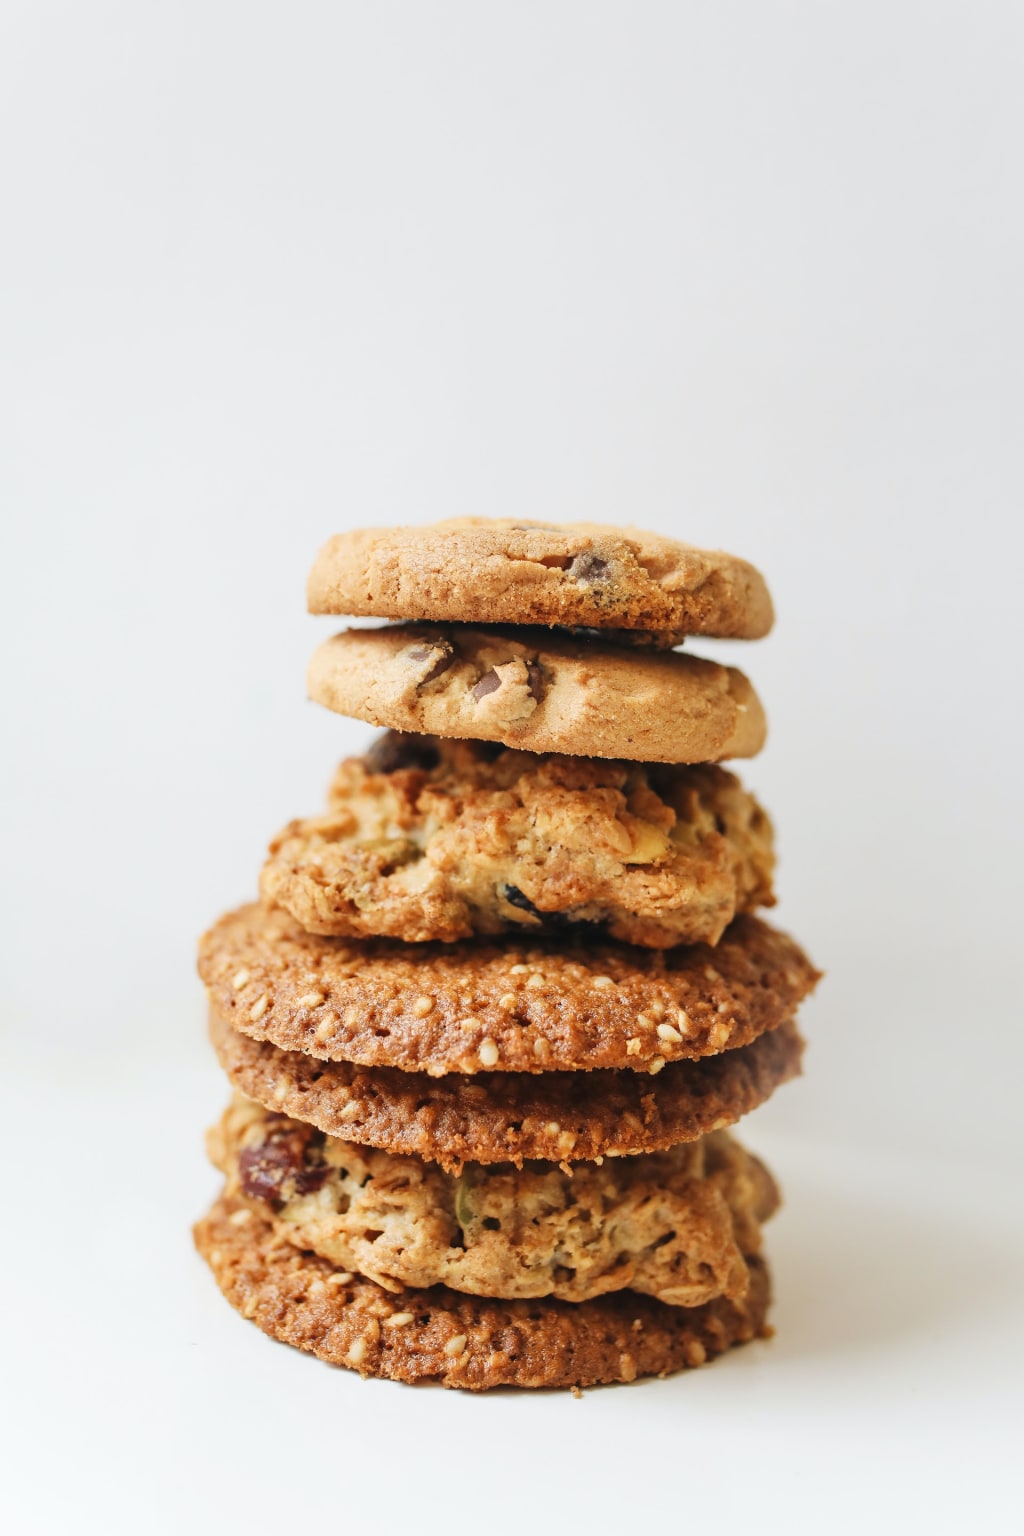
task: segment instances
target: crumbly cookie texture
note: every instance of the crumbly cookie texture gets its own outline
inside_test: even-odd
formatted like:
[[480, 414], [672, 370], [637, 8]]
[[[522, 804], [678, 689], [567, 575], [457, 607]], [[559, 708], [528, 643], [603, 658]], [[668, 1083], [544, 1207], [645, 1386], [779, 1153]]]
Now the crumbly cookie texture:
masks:
[[743, 1045], [789, 1018], [819, 978], [811, 962], [792, 939], [749, 914], [736, 918], [717, 946], [695, 945], [661, 952], [603, 941], [475, 941], [458, 945], [408, 945], [388, 939], [353, 941], [308, 934], [284, 911], [255, 904], [226, 915], [200, 941], [199, 970], [216, 1010], [245, 1035], [320, 1058], [443, 1075], [450, 1072], [578, 1070], [621, 1067], [656, 1074], [668, 1061], [698, 1058]]
[[698, 1062], [672, 1063], [655, 1077], [621, 1071], [456, 1074], [438, 1078], [391, 1068], [363, 1068], [344, 1062], [326, 1062], [241, 1035], [211, 1008], [210, 1035], [219, 1060], [234, 1087], [251, 1099], [347, 1141], [426, 1159], [458, 1174], [466, 1162], [522, 1164], [532, 1158], [564, 1163], [663, 1150], [733, 1124], [799, 1072], [803, 1045], [794, 1022], [784, 1023], [748, 1045]]
[[479, 1296], [512, 1299], [552, 1296], [574, 1303], [626, 1287], [674, 1306], [698, 1306], [719, 1296], [740, 1299], [748, 1289], [747, 1255], [760, 1248], [760, 1225], [778, 1206], [778, 1192], [767, 1170], [724, 1132], [660, 1153], [560, 1168], [550, 1163], [532, 1163], [523, 1168], [467, 1166], [458, 1177], [422, 1160], [357, 1147], [238, 1097], [209, 1136], [210, 1157], [227, 1177], [226, 1192], [269, 1210], [282, 1237], [392, 1291], [440, 1285]]
[[733, 1346], [766, 1336], [770, 1288], [767, 1267], [761, 1258], [749, 1259], [750, 1286], [742, 1300], [721, 1298], [696, 1308], [672, 1307], [627, 1290], [577, 1304], [550, 1299], [507, 1301], [474, 1297], [441, 1287], [393, 1292], [280, 1240], [276, 1226], [244, 1203], [222, 1197], [194, 1229], [195, 1242], [230, 1305], [272, 1337], [359, 1374], [413, 1383], [435, 1381], [448, 1387], [479, 1391], [501, 1386], [575, 1388], [633, 1380], [699, 1366]]
[[422, 943], [523, 929], [538, 932], [570, 922], [602, 924], [613, 938], [656, 948], [703, 940], [714, 944], [737, 912], [772, 903], [773, 846], [770, 821], [752, 796], [724, 768], [646, 765], [603, 759], [542, 755], [491, 748], [482, 743], [386, 733], [366, 756], [343, 761], [331, 786], [329, 814], [290, 823], [272, 842], [259, 887], [264, 898], [287, 909], [307, 931], [338, 936], [384, 935]]
[[307, 585], [310, 612], [398, 618], [561, 625], [666, 633], [673, 641], [688, 633], [754, 639], [769, 633], [773, 620], [772, 602], [762, 576], [750, 563], [720, 551], [705, 551], [679, 541], [632, 528], [583, 523], [560, 525], [477, 518], [452, 520], [427, 526], [363, 530], [333, 536], [319, 553]]
[[349, 630], [326, 641], [315, 651], [306, 677], [310, 698], [334, 711], [399, 731], [496, 742], [528, 751], [662, 763], [703, 763], [755, 755], [765, 743], [766, 723], [762, 706], [747, 678], [738, 670], [686, 654], [633, 650], [529, 628], [504, 630], [400, 623], [382, 628]]

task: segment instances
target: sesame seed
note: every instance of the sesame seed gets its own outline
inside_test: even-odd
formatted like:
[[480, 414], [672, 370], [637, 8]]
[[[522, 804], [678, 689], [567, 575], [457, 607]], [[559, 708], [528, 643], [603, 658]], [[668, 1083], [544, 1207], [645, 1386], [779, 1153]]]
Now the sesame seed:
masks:
[[533, 1050], [534, 1055], [539, 1059], [547, 1059], [550, 1055], [550, 1045], [546, 1038], [540, 1037], [534, 1041]]
[[518, 1004], [518, 999], [515, 993], [510, 992], [503, 995], [499, 998], [499, 1006], [506, 1011], [514, 1011]]
[[707, 966], [704, 971], [705, 978], [713, 982], [721, 979], [720, 973], [713, 967]]
[[348, 1122], [360, 1117], [361, 1112], [361, 1102], [353, 1100], [346, 1104], [340, 1112], [340, 1117], [344, 1122]]
[[317, 1277], [309, 1285], [307, 1294], [311, 1296], [321, 1296], [327, 1294], [327, 1285], [324, 1279]]
[[228, 1219], [233, 1226], [242, 1226], [250, 1221], [252, 1213], [247, 1209], [243, 1208], [232, 1213]]
[[709, 1041], [714, 1051], [722, 1048], [728, 1040], [730, 1032], [728, 1025], [722, 1020], [719, 1020], [712, 1028], [709, 1033]]
[[662, 1070], [665, 1065], [665, 1058], [656, 1058], [650, 1062], [647, 1070], [650, 1075], [655, 1075]]
[[353, 1272], [335, 1271], [328, 1276], [325, 1283], [332, 1288], [336, 1288], [345, 1286], [351, 1283], [353, 1279]]
[[673, 1026], [667, 1023], [662, 1023], [657, 1026], [657, 1034], [662, 1041], [673, 1043], [681, 1043], [683, 1038], [682, 1034]]
[[510, 967], [510, 974], [515, 975], [523, 975], [528, 973], [529, 968], [526, 964], [518, 963]]
[[546, 1124], [545, 1129], [546, 1133], [550, 1135], [556, 1135], [561, 1131], [560, 1123], [556, 1121], [551, 1121]]
[[653, 1027], [653, 1021], [646, 1015], [642, 1013], [637, 1015], [636, 1022], [639, 1027], [647, 1029]]
[[315, 991], [311, 991], [301, 996], [297, 1001], [297, 1006], [303, 1008], [314, 1008], [319, 1006], [324, 1000], [322, 993]]
[[249, 1017], [251, 1021], [258, 1021], [267, 1011], [269, 1004], [269, 1000], [265, 992], [256, 1002], [249, 1011]]
[[642, 1043], [639, 1037], [632, 1037], [627, 1040], [626, 1049], [627, 1055], [632, 1056], [640, 1054], [642, 1047]]
[[500, 1059], [500, 1053], [496, 1042], [488, 1036], [481, 1044], [478, 1052], [481, 1063], [486, 1067], [495, 1067]]
[[367, 1353], [367, 1345], [365, 1339], [360, 1337], [355, 1340], [349, 1349], [346, 1358], [350, 1364], [357, 1366], [364, 1361]]
[[677, 1020], [678, 1026], [684, 1035], [688, 1034], [692, 1026], [688, 1015], [684, 1009], [679, 1009], [677, 1013]]
[[718, 1014], [723, 1015], [729, 1013], [729, 1004], [724, 1001], [718, 1004], [717, 1009]]
[[392, 1313], [385, 1321], [385, 1326], [392, 1328], [401, 1328], [406, 1326], [412, 1322], [414, 1316], [410, 1311]]
[[542, 973], [534, 971], [529, 975], [525, 985], [530, 989], [538, 989], [545, 986], [545, 979]]
[[467, 1336], [464, 1334], [458, 1334], [449, 1339], [444, 1346], [444, 1353], [446, 1356], [453, 1357], [460, 1355], [465, 1349], [467, 1344]]
[[470, 1015], [459, 1020], [459, 1027], [466, 1031], [482, 1028], [481, 1020], [475, 1016]]
[[337, 1026], [337, 1019], [334, 1013], [330, 1014], [317, 1025], [314, 1034], [314, 1038], [318, 1041], [322, 1042], [327, 1040], [334, 1032]]
[[697, 1339], [688, 1340], [685, 1349], [685, 1353], [688, 1364], [693, 1367], [701, 1366], [706, 1360], [706, 1351], [704, 1345]]
[[432, 1011], [435, 1001], [434, 997], [429, 995], [418, 996], [412, 1006], [412, 1011], [415, 1016], [419, 1018], [424, 1018]]
[[291, 1084], [289, 1079], [284, 1079], [274, 1087], [273, 1096], [275, 1102], [280, 1103], [287, 1097]]
[[597, 989], [607, 989], [615, 986], [616, 984], [612, 978], [605, 975], [601, 975], [591, 978], [591, 985]]
[[231, 985], [234, 990], [239, 990], [244, 987], [250, 978], [250, 973], [247, 969], [243, 967], [236, 972], [231, 981]]

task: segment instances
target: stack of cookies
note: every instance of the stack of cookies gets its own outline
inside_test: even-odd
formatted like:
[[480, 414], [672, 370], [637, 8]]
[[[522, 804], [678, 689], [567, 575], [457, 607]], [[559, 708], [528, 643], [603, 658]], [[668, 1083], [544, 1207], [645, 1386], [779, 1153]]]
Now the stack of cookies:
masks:
[[753, 913], [772, 902], [773, 840], [767, 816], [720, 760], [755, 755], [765, 739], [764, 711], [743, 673], [677, 649], [691, 634], [757, 639], [773, 622], [766, 586], [747, 562], [630, 529], [473, 520], [336, 536], [320, 553], [309, 580], [310, 611], [392, 621], [342, 632], [317, 650], [308, 689], [319, 704], [385, 729], [362, 756], [340, 764], [323, 814], [290, 823], [271, 843], [257, 902], [223, 917], [200, 943], [212, 1041], [236, 1095], [208, 1143], [227, 1185], [195, 1238], [230, 1303], [272, 1336], [364, 1374], [464, 1387], [583, 1386], [691, 1367], [765, 1332], [769, 1285], [760, 1229], [779, 1203], [771, 1173], [726, 1129], [799, 1070], [801, 1047], [793, 1016], [818, 976], [799, 946]]

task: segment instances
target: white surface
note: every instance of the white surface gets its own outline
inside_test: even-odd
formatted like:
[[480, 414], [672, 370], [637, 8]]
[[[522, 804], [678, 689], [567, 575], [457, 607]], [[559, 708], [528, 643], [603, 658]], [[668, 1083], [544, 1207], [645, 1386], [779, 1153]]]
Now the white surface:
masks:
[[[1015, 161], [1021, 134], [1021, 9], [1013, 4], [261, 4], [12, 3], [0, 38], [0, 507], [4, 519], [3, 1052], [6, 1264], [2, 1507], [18, 1533], [327, 1524], [386, 1530], [412, 1511], [420, 1529], [650, 1523], [830, 1529], [1010, 1528], [1010, 1445], [1020, 1381], [1019, 1096], [1020, 683], [1022, 227]], [[728, 653], [750, 672], [771, 714], [770, 748], [744, 771], [779, 825], [784, 921], [830, 973], [808, 1014], [808, 1077], [760, 1111], [748, 1135], [775, 1158], [789, 1204], [768, 1238], [777, 1273], [779, 1338], [686, 1380], [571, 1398], [475, 1399], [361, 1383], [270, 1346], [226, 1309], [187, 1245], [187, 1227], [214, 1189], [199, 1140], [224, 1091], [204, 1045], [192, 956], [197, 930], [252, 889], [264, 839], [288, 817], [316, 806], [333, 761], [366, 733], [303, 703], [303, 662], [325, 626], [304, 617], [301, 584], [315, 548], [336, 527], [473, 512], [635, 522], [747, 554], [767, 570], [781, 618], [769, 642]]]

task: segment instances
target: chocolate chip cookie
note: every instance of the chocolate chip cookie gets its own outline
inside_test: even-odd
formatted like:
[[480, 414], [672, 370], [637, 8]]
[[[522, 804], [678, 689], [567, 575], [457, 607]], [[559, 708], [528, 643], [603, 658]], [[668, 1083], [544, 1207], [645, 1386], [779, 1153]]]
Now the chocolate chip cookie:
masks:
[[755, 755], [765, 742], [766, 724], [761, 704], [748, 680], [740, 671], [685, 654], [638, 651], [535, 629], [490, 629], [427, 625], [395, 625], [377, 629], [348, 630], [319, 646], [306, 675], [310, 698], [338, 712], [400, 731], [497, 742], [523, 750], [647, 762], [698, 763]]
[[636, 529], [581, 523], [560, 526], [500, 519], [458, 519], [426, 526], [362, 530], [336, 535], [321, 549], [309, 579], [307, 593], [310, 612], [403, 619], [572, 626], [632, 633], [670, 645], [691, 634], [752, 639], [768, 634], [773, 620], [771, 600], [763, 578], [750, 563], [719, 551], [704, 551], [676, 540]]

